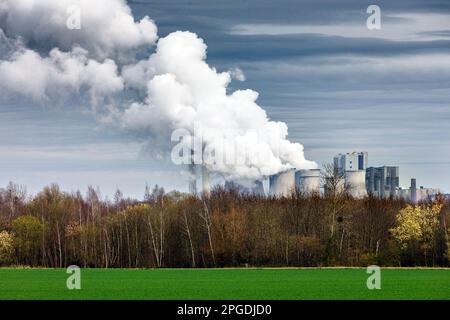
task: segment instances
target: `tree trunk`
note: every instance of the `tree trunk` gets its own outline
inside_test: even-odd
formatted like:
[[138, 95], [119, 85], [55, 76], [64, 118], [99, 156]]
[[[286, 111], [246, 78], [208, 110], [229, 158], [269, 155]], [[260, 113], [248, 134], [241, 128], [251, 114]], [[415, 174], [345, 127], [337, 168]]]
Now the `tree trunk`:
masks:
[[190, 246], [191, 255], [192, 263], [192, 267], [195, 268], [196, 266], [195, 262], [195, 258], [194, 249], [192, 241], [191, 234], [187, 218], [186, 212], [184, 210], [183, 212], [185, 227], [187, 233]]
[[62, 255], [61, 238], [60, 231], [58, 222], [56, 222], [57, 234], [58, 243], [59, 259], [59, 267], [62, 268]]

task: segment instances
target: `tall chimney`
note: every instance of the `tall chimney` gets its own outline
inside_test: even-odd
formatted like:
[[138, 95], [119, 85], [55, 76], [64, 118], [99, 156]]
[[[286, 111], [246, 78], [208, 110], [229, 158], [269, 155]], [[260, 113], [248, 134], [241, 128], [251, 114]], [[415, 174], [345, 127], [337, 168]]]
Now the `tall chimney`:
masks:
[[411, 180], [410, 195], [411, 203], [416, 204], [417, 204], [417, 192], [416, 179], [414, 178], [412, 179]]
[[209, 172], [206, 166], [204, 164], [202, 167], [202, 190], [205, 195], [208, 196], [210, 195], [210, 179]]
[[196, 166], [194, 163], [190, 163], [192, 164], [189, 164], [189, 193], [194, 195], [197, 194], [196, 175]]

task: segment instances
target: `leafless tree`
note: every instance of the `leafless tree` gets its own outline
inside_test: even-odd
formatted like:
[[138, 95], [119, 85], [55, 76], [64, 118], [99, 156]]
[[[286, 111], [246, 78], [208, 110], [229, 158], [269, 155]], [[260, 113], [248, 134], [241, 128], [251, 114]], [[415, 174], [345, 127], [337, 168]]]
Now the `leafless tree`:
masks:
[[203, 210], [200, 211], [200, 216], [202, 220], [207, 233], [208, 241], [211, 252], [212, 259], [213, 261], [213, 265], [216, 265], [216, 262], [214, 250], [212, 239], [211, 230], [212, 221], [211, 220], [211, 215], [208, 206], [205, 199], [202, 200], [203, 204]]
[[344, 173], [339, 170], [332, 164], [325, 164], [323, 168], [322, 175], [322, 181], [323, 181], [325, 197], [329, 199], [330, 209], [330, 237], [332, 238], [334, 235], [336, 223], [336, 219], [339, 213], [343, 211], [345, 207], [346, 199], [346, 191], [345, 178]]
[[194, 269], [196, 265], [195, 260], [195, 254], [191, 232], [191, 228], [190, 228], [186, 212], [186, 209], [183, 209], [183, 229], [186, 234], [188, 238], [190, 249], [191, 256], [192, 262], [192, 266]]

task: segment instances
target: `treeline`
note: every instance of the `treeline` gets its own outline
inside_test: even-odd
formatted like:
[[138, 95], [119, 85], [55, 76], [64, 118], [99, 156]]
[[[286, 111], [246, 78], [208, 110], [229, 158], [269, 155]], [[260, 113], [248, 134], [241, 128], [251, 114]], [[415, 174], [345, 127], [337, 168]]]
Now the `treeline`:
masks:
[[57, 185], [47, 187], [35, 196], [29, 198], [24, 189], [12, 183], [0, 191], [0, 265], [21, 265], [47, 267], [66, 267], [73, 264], [83, 267], [125, 267], [130, 268], [153, 267], [234, 267], [257, 266], [364, 266], [371, 264], [386, 266], [447, 266], [450, 258], [448, 232], [450, 217], [449, 202], [442, 200], [413, 207], [399, 199], [380, 199], [370, 196], [363, 199], [354, 199], [345, 193], [329, 192], [325, 195], [305, 195], [298, 191], [285, 198], [266, 198], [217, 188], [207, 197], [197, 197], [174, 192], [167, 194], [157, 186], [152, 190], [146, 188], [144, 201], [128, 200], [118, 190], [113, 200], [103, 200], [97, 190], [89, 188], [86, 195], [62, 192]]

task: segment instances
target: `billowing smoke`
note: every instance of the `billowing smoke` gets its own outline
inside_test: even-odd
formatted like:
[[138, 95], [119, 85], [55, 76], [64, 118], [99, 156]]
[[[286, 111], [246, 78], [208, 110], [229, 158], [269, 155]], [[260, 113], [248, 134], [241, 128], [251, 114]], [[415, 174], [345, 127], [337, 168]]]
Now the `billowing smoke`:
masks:
[[[285, 123], [270, 121], [265, 111], [256, 102], [259, 93], [249, 90], [226, 91], [232, 79], [244, 81], [246, 76], [240, 69], [236, 68], [221, 73], [206, 63], [206, 44], [194, 33], [177, 31], [157, 40], [157, 28], [150, 18], [145, 17], [139, 22], [134, 21], [130, 8], [121, 0], [58, 0], [0, 0], [0, 82], [2, 91], [25, 96], [36, 102], [50, 104], [55, 100], [64, 99], [64, 94], [80, 97], [87, 96], [98, 111], [99, 119], [132, 134], [145, 143], [150, 141], [161, 149], [169, 147], [172, 131], [182, 129], [200, 137], [205, 152], [203, 157], [210, 170], [235, 179], [257, 179], [291, 168], [315, 168], [316, 164], [305, 159], [302, 145], [287, 140], [288, 129]], [[66, 25], [68, 15], [67, 8], [74, 4], [78, 5], [81, 15], [81, 30], [69, 30]], [[218, 155], [232, 157], [232, 161], [215, 161]]]
[[[0, 44], [0, 81], [4, 90], [32, 98], [35, 102], [48, 104], [71, 95], [80, 95], [87, 92], [93, 104], [102, 103], [103, 99], [122, 92], [124, 88], [123, 80], [117, 71], [121, 63], [134, 61], [136, 53], [147, 50], [154, 45], [157, 38], [157, 29], [150, 17], [145, 17], [139, 22], [135, 22], [130, 9], [124, 0], [57, 0], [0, 0], [0, 41], [4, 44]], [[80, 28], [69, 29], [68, 22], [72, 15], [79, 13]]]
[[21, 49], [13, 53], [8, 61], [2, 61], [0, 64], [0, 80], [4, 88], [14, 93], [31, 97], [34, 101], [43, 102], [56, 99], [67, 91], [78, 93], [83, 89], [87, 90], [91, 96], [93, 104], [97, 104], [97, 97], [104, 97], [123, 90], [123, 81], [117, 72], [117, 67], [114, 61], [107, 59], [102, 62], [87, 58], [87, 51], [80, 48], [75, 48], [68, 52], [63, 52], [56, 48], [51, 50], [47, 57], [42, 57], [35, 51], [28, 49]]

